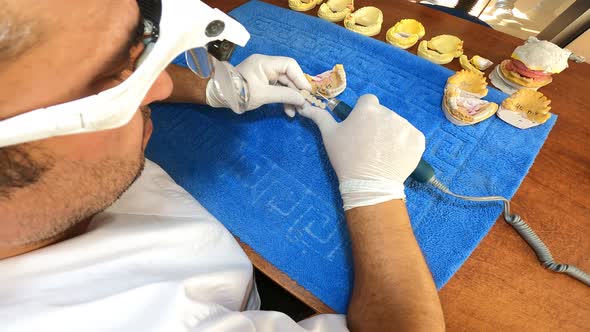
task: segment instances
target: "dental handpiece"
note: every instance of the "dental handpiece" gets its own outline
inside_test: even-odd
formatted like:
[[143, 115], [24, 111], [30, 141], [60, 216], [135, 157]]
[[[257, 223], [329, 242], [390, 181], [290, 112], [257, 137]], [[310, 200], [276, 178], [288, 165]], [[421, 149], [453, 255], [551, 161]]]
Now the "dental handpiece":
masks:
[[[512, 226], [525, 242], [532, 248], [541, 264], [546, 268], [554, 272], [563, 273], [583, 283], [590, 287], [590, 274], [573, 265], [560, 263], [555, 261], [549, 249], [545, 244], [525, 221], [517, 214], [511, 213], [509, 200], [500, 196], [489, 196], [483, 197], [459, 195], [454, 193], [445, 185], [436, 178], [433, 167], [422, 158], [415, 169], [410, 176], [415, 181], [430, 184], [439, 190], [447, 194], [460, 199], [477, 202], [488, 202], [499, 201], [503, 203], [504, 207], [503, 216], [506, 222]], [[319, 93], [317, 94], [326, 101], [327, 107], [341, 120], [346, 119], [351, 112], [353, 108], [347, 104], [335, 98], [328, 98]]]
[[[319, 93], [317, 94], [326, 101], [327, 108], [333, 112], [340, 120], [346, 119], [351, 112], [353, 108], [344, 102], [336, 98], [328, 98]], [[423, 159], [421, 159], [415, 170], [411, 173], [410, 177], [416, 181], [424, 183], [428, 183], [435, 179], [434, 168], [433, 170], [432, 166]]]

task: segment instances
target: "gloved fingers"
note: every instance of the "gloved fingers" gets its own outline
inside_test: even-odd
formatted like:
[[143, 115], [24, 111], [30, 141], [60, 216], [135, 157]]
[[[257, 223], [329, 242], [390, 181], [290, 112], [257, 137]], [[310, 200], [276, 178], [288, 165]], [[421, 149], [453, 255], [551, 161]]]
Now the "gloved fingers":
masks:
[[372, 94], [365, 94], [359, 98], [354, 108], [355, 110], [359, 110], [364, 112], [367, 111], [373, 111], [377, 109], [380, 105], [379, 99], [374, 95]]
[[264, 61], [263, 66], [268, 77], [277, 76], [284, 76], [288, 77], [290, 81], [292, 81], [297, 88], [306, 90], [311, 91], [311, 85], [306, 79], [302, 70], [297, 61], [293, 59], [288, 57], [274, 56], [268, 56]]
[[312, 120], [319, 128], [322, 134], [326, 133], [332, 130], [338, 126], [338, 124], [329, 112], [323, 109], [316, 107], [312, 106], [310, 103], [306, 102], [306, 104], [302, 107], [297, 108], [299, 114], [303, 116]]
[[265, 104], [278, 103], [289, 104], [301, 106], [305, 103], [305, 98], [300, 94], [298, 90], [292, 88], [281, 86], [268, 86], [263, 89], [258, 90], [257, 95], [258, 102], [261, 104]]
[[294, 117], [296, 113], [296, 109], [295, 105], [288, 104], [284, 104], [284, 111], [287, 115], [288, 116], [292, 118]]
[[290, 80], [288, 76], [284, 75], [282, 75], [278, 77], [278, 83], [282, 84], [281, 85], [289, 87], [293, 89], [298, 89], [293, 81]]

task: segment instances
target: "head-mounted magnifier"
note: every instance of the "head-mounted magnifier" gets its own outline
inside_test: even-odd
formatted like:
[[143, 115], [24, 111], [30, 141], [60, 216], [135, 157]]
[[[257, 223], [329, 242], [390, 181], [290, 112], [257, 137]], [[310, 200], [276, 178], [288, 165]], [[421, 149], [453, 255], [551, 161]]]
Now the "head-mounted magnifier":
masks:
[[196, 74], [202, 77], [214, 77], [216, 72], [228, 74], [232, 67], [225, 60], [229, 59], [236, 45], [245, 46], [250, 36], [242, 25], [221, 11], [210, 7], [198, 0], [138, 0], [138, 4], [144, 18], [152, 24], [145, 50], [138, 62], [137, 68], [129, 78], [117, 86], [88, 97], [65, 103], [31, 111], [0, 121], [0, 148], [46, 138], [72, 134], [87, 133], [120, 127], [128, 123], [136, 112], [146, 94], [161, 73], [177, 55], [186, 52], [187, 59], [195, 60], [188, 64]]

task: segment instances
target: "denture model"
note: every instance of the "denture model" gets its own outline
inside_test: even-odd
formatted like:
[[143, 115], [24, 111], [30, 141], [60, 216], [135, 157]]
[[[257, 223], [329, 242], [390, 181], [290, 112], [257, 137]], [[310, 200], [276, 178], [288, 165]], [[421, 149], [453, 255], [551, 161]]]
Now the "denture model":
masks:
[[480, 122], [492, 116], [498, 109], [498, 105], [492, 102], [481, 100], [488, 92], [486, 79], [484, 77], [469, 71], [461, 70], [449, 78], [445, 87], [442, 105], [442, 108], [447, 119], [454, 124], [460, 126], [472, 125]]
[[550, 108], [550, 100], [540, 92], [526, 89], [521, 89], [503, 101], [497, 113], [498, 117], [504, 121], [520, 129], [527, 129], [544, 123], [551, 117]]
[[403, 19], [398, 22], [391, 28], [387, 32], [386, 37], [386, 41], [391, 44], [400, 48], [405, 49], [409, 48], [416, 44], [418, 40], [425, 36], [425, 29], [423, 25], [416, 20], [412, 19]]
[[321, 100], [310, 93], [309, 91], [305, 90], [300, 90], [300, 94], [312, 105], [316, 107], [318, 107], [324, 109], [326, 108], [326, 104]]
[[330, 70], [315, 76], [312, 76], [305, 74], [305, 76], [310, 83], [312, 87], [312, 94], [316, 95], [319, 93], [327, 98], [332, 98], [338, 95], [343, 92], [346, 88], [346, 74], [344, 68], [342, 64], [337, 64]]
[[479, 70], [483, 71], [487, 69], [493, 65], [493, 62], [488, 59], [482, 57], [478, 55], [474, 55], [470, 60], [470, 63], [474, 66]]
[[310, 10], [314, 8], [319, 4], [323, 2], [323, 0], [289, 0], [289, 7], [294, 10], [297, 11], [306, 11]]
[[460, 57], [463, 53], [463, 41], [456, 36], [448, 35], [439, 35], [428, 41], [421, 41], [418, 48], [417, 54], [422, 57], [434, 63], [441, 64], [446, 64], [451, 62], [455, 58]]
[[482, 76], [484, 75], [484, 72], [481, 71], [476, 67], [472, 64], [466, 55], [461, 55], [459, 58], [460, 64], [462, 68], [466, 70]]
[[354, 0], [328, 0], [327, 2], [322, 4], [318, 11], [318, 16], [323, 19], [327, 20], [331, 22], [339, 22], [345, 19], [345, 17], [351, 13], [354, 9]]
[[344, 26], [348, 29], [355, 32], [362, 34], [366, 36], [372, 36], [376, 35], [380, 33], [383, 20], [383, 14], [381, 10], [375, 7], [371, 6], [367, 6], [359, 9], [353, 13], [348, 14], [344, 20]]

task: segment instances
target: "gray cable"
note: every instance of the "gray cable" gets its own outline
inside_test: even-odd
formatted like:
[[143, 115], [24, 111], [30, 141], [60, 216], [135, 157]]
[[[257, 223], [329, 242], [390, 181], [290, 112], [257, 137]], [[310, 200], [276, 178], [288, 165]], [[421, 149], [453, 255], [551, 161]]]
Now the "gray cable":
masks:
[[445, 193], [464, 200], [480, 202], [491, 201], [502, 201], [504, 204], [504, 211], [503, 215], [506, 222], [512, 226], [518, 233], [529, 245], [534, 251], [537, 257], [544, 267], [552, 271], [566, 274], [575, 279], [580, 281], [590, 287], [590, 275], [575, 266], [566, 264], [562, 264], [555, 262], [548, 248], [545, 244], [522, 218], [518, 215], [510, 213], [510, 200], [500, 196], [476, 197], [459, 195], [452, 192], [442, 183], [434, 177], [429, 181], [433, 186]]

